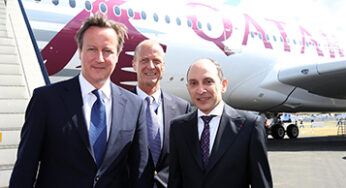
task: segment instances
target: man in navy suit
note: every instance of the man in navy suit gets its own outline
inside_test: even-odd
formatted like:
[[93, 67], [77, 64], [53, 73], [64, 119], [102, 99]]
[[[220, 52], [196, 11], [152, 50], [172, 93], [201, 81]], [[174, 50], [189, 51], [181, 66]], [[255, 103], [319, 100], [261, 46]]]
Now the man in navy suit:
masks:
[[[160, 88], [160, 81], [164, 68], [165, 63], [164, 56], [164, 50], [160, 44], [152, 40], [144, 40], [136, 47], [133, 62], [133, 67], [137, 74], [138, 85], [131, 90], [144, 100], [149, 100], [146, 98], [150, 98], [152, 110], [153, 110], [152, 115], [155, 120], [157, 120], [157, 126], [153, 133], [156, 135], [157, 140], [156, 144], [150, 141], [151, 136], [150, 133], [150, 125], [147, 125], [148, 129], [149, 148], [149, 160], [145, 172], [149, 177], [145, 178], [142, 186], [151, 188], [155, 187], [162, 188], [167, 186], [169, 171], [169, 139], [170, 121], [176, 116], [187, 113], [190, 109], [190, 104], [186, 101], [173, 95], [163, 91]], [[150, 121], [148, 117], [146, 121]]]
[[96, 15], [87, 19], [76, 35], [81, 63], [82, 70], [80, 75], [69, 80], [36, 89], [26, 111], [25, 122], [22, 129], [20, 145], [18, 151], [18, 157], [14, 167], [10, 182], [10, 188], [37, 187], [80, 188], [95, 187], [99, 188], [118, 187], [136, 187], [141, 177], [148, 159], [147, 142], [147, 135], [145, 125], [144, 103], [141, 99], [129, 92], [111, 83], [110, 76], [114, 69], [123, 46], [126, 30], [121, 24], [111, 21], [100, 15]]
[[200, 59], [190, 66], [187, 76], [187, 88], [192, 100], [197, 107], [197, 110], [179, 118], [172, 120], [170, 136], [170, 172], [168, 188], [223, 188], [234, 187], [238, 188], [243, 187], [272, 187], [272, 181], [267, 156], [265, 137], [264, 122], [259, 116], [245, 112], [236, 110], [226, 104], [222, 100], [222, 93], [226, 92], [227, 84], [227, 80], [223, 76], [220, 66], [213, 59]]

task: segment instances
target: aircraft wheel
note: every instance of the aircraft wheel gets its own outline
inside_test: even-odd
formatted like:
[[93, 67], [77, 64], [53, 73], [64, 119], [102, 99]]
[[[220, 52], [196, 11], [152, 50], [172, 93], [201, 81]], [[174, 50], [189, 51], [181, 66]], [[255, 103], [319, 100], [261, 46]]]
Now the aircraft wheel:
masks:
[[292, 139], [297, 138], [299, 134], [299, 130], [298, 126], [297, 126], [294, 124], [290, 124], [287, 128], [287, 134], [290, 139]]
[[272, 135], [274, 139], [283, 139], [285, 135], [285, 130], [283, 126], [279, 124], [277, 124], [273, 126], [272, 129]]

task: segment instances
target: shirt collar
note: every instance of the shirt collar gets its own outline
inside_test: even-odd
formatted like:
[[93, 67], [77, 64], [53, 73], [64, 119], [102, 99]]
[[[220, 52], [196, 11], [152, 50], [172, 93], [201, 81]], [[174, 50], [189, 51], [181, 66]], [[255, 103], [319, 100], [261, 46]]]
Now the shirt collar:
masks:
[[[137, 91], [137, 95], [144, 100], [144, 99], [150, 95], [147, 94], [137, 86], [136, 87]], [[158, 90], [152, 95], [151, 95], [155, 100], [155, 101], [157, 104], [160, 99], [161, 95], [161, 91], [160, 89]]]
[[[80, 74], [79, 77], [79, 79], [81, 87], [82, 96], [83, 98], [89, 94], [94, 90], [96, 89], [95, 87], [86, 80], [82, 74]], [[98, 90], [102, 91], [102, 96], [105, 97], [107, 98], [105, 99], [110, 99], [111, 97], [110, 79], [107, 79], [105, 84]]]
[[221, 117], [223, 110], [224, 106], [224, 102], [221, 100], [219, 104], [208, 114], [203, 113], [199, 108], [198, 111], [198, 117], [211, 115], [215, 115], [219, 117]]

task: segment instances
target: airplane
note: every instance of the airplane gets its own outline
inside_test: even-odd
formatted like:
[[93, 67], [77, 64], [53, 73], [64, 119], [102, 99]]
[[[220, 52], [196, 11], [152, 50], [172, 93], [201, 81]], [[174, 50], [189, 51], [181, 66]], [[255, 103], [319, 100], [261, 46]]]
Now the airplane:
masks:
[[[189, 66], [197, 59], [207, 57], [214, 59], [219, 62], [229, 83], [229, 87], [223, 97], [225, 102], [235, 108], [266, 113], [273, 116], [278, 116], [283, 112], [337, 112], [346, 111], [346, 88], [343, 84], [346, 80], [346, 61], [344, 48], [335, 35], [319, 30], [313, 30], [303, 25], [297, 25], [272, 18], [262, 18], [238, 11], [236, 7], [226, 6], [218, 7], [198, 2], [188, 2], [178, 7], [173, 7], [158, 3], [154, 6], [143, 1], [126, 0], [22, 0], [25, 11], [38, 44], [47, 71], [52, 82], [63, 80], [78, 75], [80, 71], [80, 64], [74, 35], [81, 26], [84, 19], [97, 12], [105, 15], [110, 19], [123, 23], [128, 29], [128, 35], [111, 80], [122, 87], [129, 89], [136, 85], [136, 74], [132, 68], [131, 63], [136, 45], [144, 39], [153, 39], [161, 43], [166, 53], [166, 60], [165, 71], [160, 85], [163, 89], [180, 97], [190, 100], [186, 87], [186, 72]], [[279, 122], [271, 127], [272, 136], [279, 139], [285, 137], [285, 129]], [[287, 127], [287, 135], [291, 138], [296, 138], [299, 133], [297, 125], [292, 124]]]

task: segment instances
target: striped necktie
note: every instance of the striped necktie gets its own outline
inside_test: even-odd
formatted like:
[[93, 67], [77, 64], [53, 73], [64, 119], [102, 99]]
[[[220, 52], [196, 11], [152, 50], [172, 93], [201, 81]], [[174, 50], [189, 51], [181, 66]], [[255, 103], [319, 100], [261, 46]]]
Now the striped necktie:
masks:
[[157, 116], [152, 107], [152, 99], [154, 99], [150, 96], [148, 96], [147, 98], [146, 96], [147, 105], [146, 114], [147, 124], [148, 136], [151, 154], [154, 162], [155, 167], [160, 156], [161, 148], [160, 128]]

